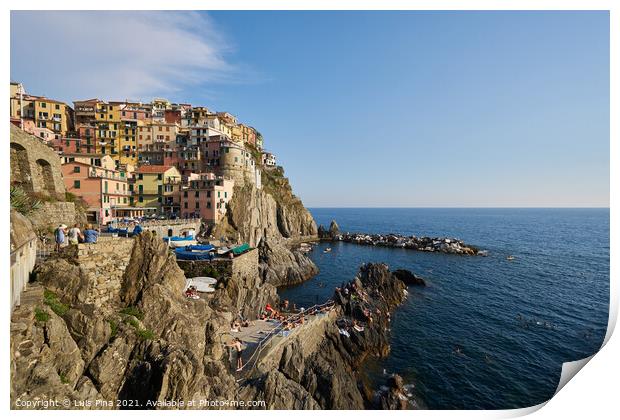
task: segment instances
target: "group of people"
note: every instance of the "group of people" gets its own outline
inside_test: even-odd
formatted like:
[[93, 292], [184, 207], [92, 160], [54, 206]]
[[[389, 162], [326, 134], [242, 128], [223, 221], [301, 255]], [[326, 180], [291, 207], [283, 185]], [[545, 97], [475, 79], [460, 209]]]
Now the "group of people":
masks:
[[255, 325], [255, 323], [246, 319], [241, 319], [239, 318], [234, 320], [231, 324], [231, 332], [239, 333], [243, 330], [240, 329], [249, 327]]
[[[351, 329], [360, 332], [364, 331], [363, 323], [372, 324], [374, 315], [380, 316], [383, 312], [371, 301], [369, 293], [363, 288], [358, 286], [355, 280], [347, 283], [343, 283], [341, 286], [336, 288], [336, 293], [342, 297], [348, 299], [352, 302], [357, 302], [361, 310], [360, 320], [355, 319], [351, 322], [344, 322], [347, 320], [341, 320], [337, 323], [341, 334], [348, 336]], [[374, 298], [383, 299], [383, 296], [380, 290], [375, 289], [370, 291]], [[389, 311], [385, 313], [389, 323], [390, 318], [390, 314]]]
[[92, 224], [87, 224], [83, 232], [80, 228], [77, 222], [73, 227], [69, 228], [65, 224], [61, 224], [54, 230], [54, 235], [56, 247], [58, 253], [67, 241], [69, 245], [76, 245], [79, 243], [96, 243], [99, 236], [99, 231], [95, 229]]

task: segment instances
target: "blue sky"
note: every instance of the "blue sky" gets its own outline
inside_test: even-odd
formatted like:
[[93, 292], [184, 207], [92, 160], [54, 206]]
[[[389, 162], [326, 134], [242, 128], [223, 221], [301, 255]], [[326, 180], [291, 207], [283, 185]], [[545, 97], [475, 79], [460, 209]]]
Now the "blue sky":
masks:
[[137, 12], [11, 12], [11, 79], [24, 82], [28, 91], [67, 101], [96, 97], [108, 100], [166, 98], [231, 112], [263, 133], [268, 149], [276, 153], [296, 191], [307, 206], [413, 207], [418, 206], [609, 206], [609, 21], [607, 12]]

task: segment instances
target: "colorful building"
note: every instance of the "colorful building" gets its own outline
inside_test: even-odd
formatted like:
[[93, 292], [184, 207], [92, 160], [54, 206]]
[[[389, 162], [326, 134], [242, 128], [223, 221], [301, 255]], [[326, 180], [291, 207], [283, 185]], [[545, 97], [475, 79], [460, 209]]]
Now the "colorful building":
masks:
[[273, 154], [269, 152], [264, 151], [261, 155], [262, 157], [262, 162], [264, 166], [271, 167], [276, 166], [276, 156]]
[[34, 97], [33, 101], [34, 105], [34, 117], [36, 128], [46, 128], [52, 131], [60, 137], [64, 137], [72, 126], [72, 109], [62, 102], [43, 97]]
[[181, 216], [187, 218], [198, 217], [209, 223], [218, 223], [225, 216], [227, 208], [227, 204], [232, 197], [234, 188], [234, 181], [232, 180], [219, 177], [212, 173], [207, 173], [203, 174], [195, 174], [190, 177], [187, 186], [184, 186], [181, 191]]
[[72, 193], [81, 198], [87, 204], [87, 217], [89, 221], [101, 224], [106, 224], [114, 219], [114, 208], [119, 207], [127, 207], [130, 202], [130, 194], [127, 177], [122, 172], [77, 161], [62, 164], [62, 172], [67, 192]]
[[179, 199], [181, 183], [181, 175], [178, 169], [174, 166], [154, 165], [142, 165], [134, 173], [134, 183], [133, 187], [134, 199], [134, 204], [139, 207], [156, 207], [160, 214], [170, 215], [174, 214], [178, 216], [180, 208]]
[[242, 133], [242, 140], [244, 144], [249, 144], [253, 146], [256, 146], [256, 130], [252, 127], [242, 124], [238, 125], [241, 129]]

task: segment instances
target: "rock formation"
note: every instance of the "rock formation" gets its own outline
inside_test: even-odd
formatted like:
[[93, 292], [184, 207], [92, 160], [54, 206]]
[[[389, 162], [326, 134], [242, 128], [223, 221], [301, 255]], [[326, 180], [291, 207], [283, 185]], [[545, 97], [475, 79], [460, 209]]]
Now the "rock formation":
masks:
[[402, 269], [394, 270], [392, 274], [407, 285], [422, 286], [426, 286], [426, 282], [423, 278], [408, 270]]
[[297, 284], [306, 280], [318, 273], [318, 269], [314, 263], [301, 252], [290, 248], [301, 240], [317, 238], [317, 227], [311, 215], [292, 191], [287, 179], [264, 171], [263, 176], [263, 188], [259, 189], [250, 183], [236, 187], [233, 197], [228, 204], [227, 217], [214, 228], [210, 235], [217, 239], [224, 237], [236, 242], [246, 242], [261, 249], [261, 271], [263, 279], [276, 286]]
[[[257, 372], [242, 387], [239, 394], [245, 398], [266, 400], [267, 408], [292, 409], [307, 408], [346, 409], [382, 408], [373, 398], [370, 390], [366, 389], [359, 374], [365, 360], [368, 356], [383, 357], [389, 352], [389, 341], [388, 330], [391, 312], [406, 297], [405, 284], [391, 274], [385, 264], [368, 264], [362, 267], [357, 277], [347, 286], [347, 290], [337, 290], [334, 296], [335, 308], [323, 321], [311, 326], [304, 327], [312, 330], [289, 339], [281, 349], [272, 350], [257, 368]], [[353, 321], [363, 326], [363, 331], [358, 331], [351, 327]], [[388, 400], [389, 408], [404, 408]]]
[[[94, 304], [84, 303], [91, 283], [79, 255], [68, 253], [47, 260], [36, 272], [36, 281], [26, 292], [21, 306], [13, 313], [11, 325], [11, 404], [16, 409], [22, 401], [63, 400], [96, 402], [120, 399], [134, 401], [134, 407], [100, 406], [73, 406], [61, 408], [158, 408], [165, 401], [264, 399], [268, 408], [349, 408], [380, 407], [363, 384], [358, 372], [367, 356], [385, 356], [389, 350], [387, 330], [391, 311], [405, 298], [405, 285], [380, 264], [366, 264], [346, 290], [336, 291], [334, 309], [304, 334], [282, 342], [281, 348], [267, 355], [241, 384], [235, 380], [225, 346], [236, 307], [234, 301], [248, 292], [247, 287], [272, 293], [275, 289], [244, 283], [228, 285], [218, 290], [212, 299], [187, 299], [183, 297], [184, 277], [173, 256], [159, 236], [145, 232], [135, 238], [128, 263], [122, 275], [110, 274], [121, 281], [117, 297]], [[338, 324], [346, 321], [366, 325], [362, 333]], [[251, 295], [253, 300], [263, 299], [265, 295]]]
[[235, 399], [237, 386], [234, 378], [229, 372], [221, 339], [228, 330], [232, 314], [209, 306], [204, 300], [188, 300], [183, 297], [184, 276], [161, 238], [150, 233], [144, 233], [136, 238], [129, 264], [125, 271], [119, 298], [120, 305], [94, 305], [81, 303], [84, 283], [81, 279], [83, 268], [73, 260], [65, 258], [49, 259], [37, 272], [37, 285], [26, 292], [30, 300], [13, 313], [11, 327], [11, 401], [15, 408], [17, 401], [54, 398], [130, 399], [146, 405], [148, 401], [186, 399]]

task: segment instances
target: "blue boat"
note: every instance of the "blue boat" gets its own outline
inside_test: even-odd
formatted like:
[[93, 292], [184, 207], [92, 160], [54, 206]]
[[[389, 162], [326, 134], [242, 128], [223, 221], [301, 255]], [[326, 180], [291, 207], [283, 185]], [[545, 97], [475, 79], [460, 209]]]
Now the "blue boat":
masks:
[[176, 258], [182, 260], [212, 260], [214, 255], [212, 251], [216, 248], [211, 245], [188, 245], [188, 246], [177, 248], [174, 250]]

